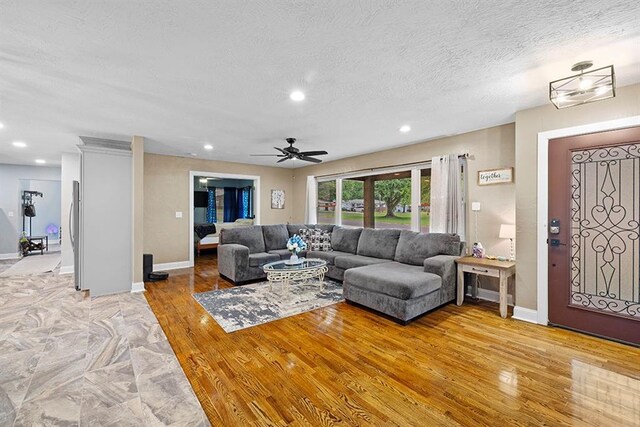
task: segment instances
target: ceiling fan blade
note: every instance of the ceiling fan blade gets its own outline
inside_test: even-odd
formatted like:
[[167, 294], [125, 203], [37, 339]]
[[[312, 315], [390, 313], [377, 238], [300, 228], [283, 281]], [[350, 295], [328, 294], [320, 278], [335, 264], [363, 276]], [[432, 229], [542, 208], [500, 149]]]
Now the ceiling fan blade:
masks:
[[277, 147], [272, 147], [275, 149], [283, 153], [284, 154], [288, 154], [287, 151], [281, 148]]
[[277, 157], [281, 157], [284, 155], [274, 154], [250, 154], [250, 156], [264, 156]]
[[323, 150], [321, 151], [307, 151], [298, 153], [299, 155], [306, 156], [326, 155], [328, 154], [328, 152]]
[[287, 156], [285, 157], [284, 157], [277, 162], [278, 163], [284, 162], [285, 161], [289, 159], [289, 157]]
[[317, 159], [312, 157], [304, 156], [299, 156], [298, 158], [301, 160], [310, 162], [315, 163], [321, 163], [322, 161], [321, 159]]

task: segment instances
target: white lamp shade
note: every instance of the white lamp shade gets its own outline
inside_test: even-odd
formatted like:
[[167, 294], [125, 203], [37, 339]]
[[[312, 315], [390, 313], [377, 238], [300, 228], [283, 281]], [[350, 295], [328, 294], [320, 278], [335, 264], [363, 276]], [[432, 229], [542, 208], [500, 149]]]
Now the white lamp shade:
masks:
[[501, 224], [500, 228], [499, 237], [501, 238], [510, 239], [514, 239], [516, 236], [515, 225], [511, 224]]

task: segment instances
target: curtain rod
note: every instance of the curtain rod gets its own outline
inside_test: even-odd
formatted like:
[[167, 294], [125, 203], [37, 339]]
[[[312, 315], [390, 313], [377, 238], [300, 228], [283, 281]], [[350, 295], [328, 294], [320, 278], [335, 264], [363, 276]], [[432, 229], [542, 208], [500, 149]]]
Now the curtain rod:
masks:
[[[427, 160], [423, 161], [413, 162], [400, 164], [385, 166], [374, 168], [366, 168], [347, 172], [327, 174], [325, 175], [315, 175], [314, 178], [324, 178], [336, 176], [336, 177], [341, 176], [347, 174], [354, 174], [362, 172], [374, 172], [380, 170], [388, 169], [393, 168], [398, 168], [406, 166], [412, 166], [424, 164], [430, 164], [432, 160]], [[469, 153], [464, 153], [459, 155], [458, 154], [458, 158], [462, 158], [466, 159], [471, 157]]]

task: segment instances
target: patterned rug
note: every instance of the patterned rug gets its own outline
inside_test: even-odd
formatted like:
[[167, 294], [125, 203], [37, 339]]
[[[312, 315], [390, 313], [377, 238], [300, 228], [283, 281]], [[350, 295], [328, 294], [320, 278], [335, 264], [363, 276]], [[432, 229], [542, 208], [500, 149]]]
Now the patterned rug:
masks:
[[270, 291], [268, 282], [264, 282], [195, 294], [193, 296], [201, 305], [227, 333], [255, 326], [298, 314], [335, 304], [344, 300], [342, 296], [342, 287], [340, 283], [325, 279], [323, 291], [320, 291], [317, 280], [304, 284], [300, 283], [291, 285], [288, 291], [276, 283]]

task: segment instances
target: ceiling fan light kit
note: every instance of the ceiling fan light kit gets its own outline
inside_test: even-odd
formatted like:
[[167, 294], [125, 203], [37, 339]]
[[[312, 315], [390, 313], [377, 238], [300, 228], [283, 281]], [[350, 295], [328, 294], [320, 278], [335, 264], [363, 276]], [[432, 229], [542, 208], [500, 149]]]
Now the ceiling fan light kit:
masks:
[[580, 73], [575, 75], [557, 80], [549, 83], [549, 99], [557, 109], [562, 109], [615, 97], [615, 74], [613, 65], [604, 67], [590, 71], [584, 71], [593, 66], [593, 61], [583, 61], [573, 65], [571, 70]]
[[311, 151], [306, 151], [302, 152], [297, 148], [292, 145], [296, 142], [296, 138], [286, 138], [286, 141], [289, 145], [289, 147], [282, 148], [274, 147], [281, 154], [253, 154], [250, 156], [257, 156], [278, 157], [282, 158], [276, 162], [281, 163], [287, 160], [296, 159], [313, 163], [320, 163], [323, 161], [312, 156], [326, 155], [328, 152], [323, 150]]

